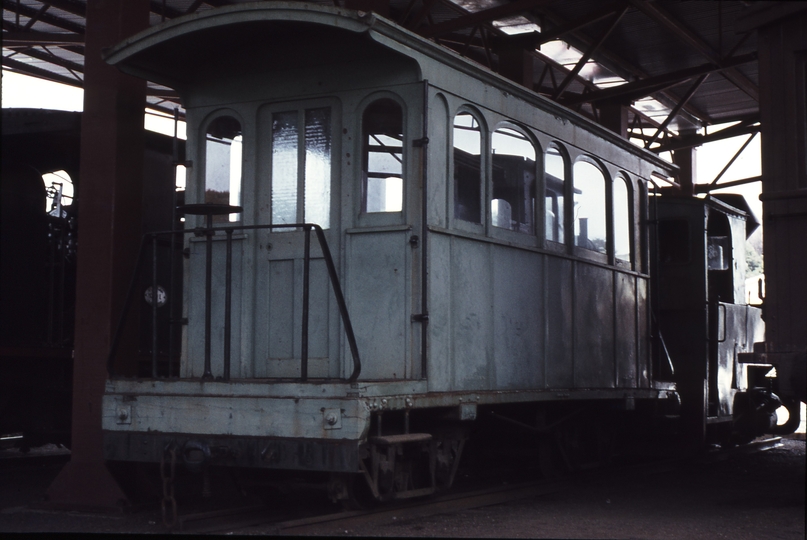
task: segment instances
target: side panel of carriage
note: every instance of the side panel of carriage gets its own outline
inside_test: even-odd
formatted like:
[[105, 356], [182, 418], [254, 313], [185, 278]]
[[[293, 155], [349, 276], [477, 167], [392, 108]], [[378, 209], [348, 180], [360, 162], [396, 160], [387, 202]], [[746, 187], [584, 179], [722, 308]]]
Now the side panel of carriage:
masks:
[[[611, 148], [600, 138], [559, 122], [550, 114], [533, 109], [525, 116], [523, 102], [491, 98], [489, 89], [482, 84], [464, 84], [462, 97], [433, 86], [430, 97], [429, 240], [429, 387], [431, 391], [649, 388], [651, 383], [649, 316], [646, 241], [642, 232], [647, 192], [640, 174], [649, 175], [650, 168], [628, 153]], [[599, 161], [602, 223], [606, 223], [599, 250], [585, 248], [580, 233], [544, 243], [541, 236], [552, 239], [552, 230], [563, 229], [563, 216], [553, 217], [551, 190], [546, 188], [546, 197], [535, 196], [534, 217], [528, 224], [516, 223], [511, 211], [510, 226], [496, 221], [497, 193], [504, 193], [497, 184], [495, 167], [505, 160], [488, 135], [504, 127], [525, 134], [535, 149], [535, 189], [543, 189], [559, 179], [543, 178], [544, 163], [563, 154], [567, 191], [574, 175], [586, 174], [574, 169], [591, 155], [578, 146], [601, 150], [607, 161]], [[457, 166], [472, 167], [482, 159], [481, 204], [459, 204]], [[453, 141], [461, 129], [481, 124], [481, 159], [466, 147], [459, 151]], [[622, 203], [620, 237], [627, 246], [615, 245], [611, 208], [616, 198]], [[561, 193], [561, 211], [572, 212], [583, 198]], [[468, 208], [482, 208], [475, 221], [468, 221]], [[453, 128], [462, 114], [472, 115], [474, 120], [462, 119], [462, 126]], [[511, 118], [529, 119], [530, 125], [514, 123]], [[485, 165], [486, 144], [492, 160]], [[513, 208], [520, 203], [513, 197], [508, 205]], [[633, 168], [630, 173], [613, 163]]]

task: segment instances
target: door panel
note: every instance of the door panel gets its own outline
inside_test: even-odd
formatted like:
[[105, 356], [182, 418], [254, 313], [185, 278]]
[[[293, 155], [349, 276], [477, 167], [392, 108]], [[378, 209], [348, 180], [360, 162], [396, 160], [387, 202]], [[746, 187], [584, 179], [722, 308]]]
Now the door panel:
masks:
[[[261, 223], [274, 225], [314, 223], [323, 227], [332, 255], [339, 256], [338, 210], [335, 174], [339, 170], [337, 144], [340, 122], [338, 102], [326, 99], [265, 105], [258, 110], [257, 197]], [[301, 228], [282, 228], [255, 230], [255, 248], [257, 255], [255, 263], [254, 327], [255, 373], [258, 377], [278, 378], [299, 377], [301, 372], [303, 330], [305, 233]], [[314, 378], [340, 376], [338, 340], [333, 337], [339, 325], [338, 311], [331, 291], [327, 269], [316, 235], [313, 230], [310, 235], [310, 266], [308, 316], [308, 376]]]
[[348, 277], [346, 286], [348, 301], [348, 306], [362, 359], [361, 379], [400, 379], [412, 376], [409, 344], [411, 308], [408, 300], [411, 296], [410, 255], [411, 249], [408, 244], [410, 233], [409, 229], [396, 231], [352, 233], [348, 238]]

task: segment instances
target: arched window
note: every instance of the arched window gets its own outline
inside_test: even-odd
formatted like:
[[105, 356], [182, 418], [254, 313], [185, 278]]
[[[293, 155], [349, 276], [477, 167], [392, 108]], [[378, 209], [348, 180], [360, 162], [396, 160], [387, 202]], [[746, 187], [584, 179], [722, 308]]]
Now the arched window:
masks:
[[545, 157], [545, 221], [546, 239], [554, 242], [565, 243], [564, 224], [564, 210], [566, 171], [566, 160], [560, 149], [553, 145], [548, 147]]
[[[224, 204], [239, 206], [241, 202], [242, 164], [242, 129], [239, 121], [229, 116], [220, 116], [212, 121], [207, 128], [205, 136], [205, 203]], [[228, 221], [238, 221], [240, 214], [232, 214], [228, 216], [214, 216], [214, 222]]]
[[471, 114], [467, 112], [461, 112], [454, 117], [453, 136], [454, 180], [454, 218], [478, 224], [482, 222], [482, 166], [481, 162], [482, 146], [482, 138], [479, 121]]
[[574, 223], [575, 245], [583, 248], [602, 253], [606, 253], [607, 249], [606, 239], [607, 235], [606, 222], [606, 189], [605, 176], [599, 168], [586, 161], [579, 161], [574, 164], [573, 174], [574, 196]]
[[524, 233], [534, 233], [535, 167], [536, 152], [532, 142], [522, 133], [513, 129], [503, 127], [496, 130], [492, 137], [492, 182], [491, 219], [494, 226]]
[[364, 209], [365, 213], [400, 212], [403, 208], [403, 114], [401, 106], [392, 99], [384, 98], [373, 102], [365, 111], [363, 117], [363, 162], [364, 184]]
[[613, 192], [614, 239], [615, 254], [615, 258], [628, 262], [632, 261], [631, 239], [632, 231], [632, 203], [631, 192], [627, 178], [619, 177], [614, 181]]

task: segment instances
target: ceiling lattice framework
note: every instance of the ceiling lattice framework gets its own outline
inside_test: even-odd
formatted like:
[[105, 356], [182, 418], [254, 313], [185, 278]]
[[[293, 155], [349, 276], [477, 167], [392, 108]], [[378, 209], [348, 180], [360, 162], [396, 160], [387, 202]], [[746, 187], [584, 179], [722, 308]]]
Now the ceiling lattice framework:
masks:
[[[635, 142], [658, 152], [700, 144], [733, 133], [741, 134], [758, 132], [759, 98], [756, 35], [751, 30], [742, 31], [742, 21], [752, 15], [757, 2], [740, 1], [562, 0], [332, 0], [314, 2], [379, 12], [403, 26], [511, 78], [514, 57], [519, 65], [515, 79], [536, 91], [599, 122], [607, 111], [627, 107], [628, 136]], [[87, 0], [3, 0], [3, 68], [77, 87], [83, 86], [84, 37]], [[151, 0], [151, 25], [187, 14], [242, 2], [237, 0]], [[169, 88], [148, 84], [148, 108], [167, 113], [180, 106], [177, 94]], [[731, 131], [708, 134], [708, 126], [736, 122]]]

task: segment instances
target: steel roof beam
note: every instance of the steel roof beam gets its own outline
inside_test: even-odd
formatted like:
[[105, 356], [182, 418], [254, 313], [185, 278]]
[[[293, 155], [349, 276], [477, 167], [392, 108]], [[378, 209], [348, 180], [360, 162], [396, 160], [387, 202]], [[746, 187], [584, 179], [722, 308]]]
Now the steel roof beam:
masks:
[[729, 181], [714, 185], [710, 184], [695, 184], [695, 194], [705, 193], [709, 193], [713, 190], [721, 189], [754, 183], [764, 181], [760, 175], [756, 177], [752, 177], [739, 180]]
[[720, 172], [709, 185], [710, 190], [711, 189], [716, 187], [720, 179], [734, 163], [753, 140], [759, 132], [753, 132], [748, 138], [741, 147], [737, 151]]
[[[470, 56], [465, 49], [469, 47], [484, 50], [485, 46], [481, 38], [469, 40], [468, 36], [458, 35], [453, 35], [446, 38], [441, 39], [441, 44], [463, 56], [477, 62], [482, 65], [486, 64], [487, 58]], [[533, 50], [529, 53], [535, 58], [548, 66], [547, 70], [550, 78], [554, 80], [554, 69], [565, 73], [569, 71], [566, 67], [536, 50]], [[642, 120], [644, 124], [658, 129], [662, 125], [637, 109], [631, 108], [630, 113]], [[535, 84], [532, 90], [547, 96], [551, 96], [557, 90], [557, 85], [553, 84], [552, 91], [548, 92], [539, 84]], [[586, 88], [590, 90], [595, 90], [598, 88], [593, 83], [577, 75], [576, 80]], [[664, 131], [669, 135], [674, 136], [674, 134], [665, 126]]]
[[[631, 76], [641, 80], [649, 77], [648, 73], [617, 56], [605, 49], [603, 49], [595, 60], [607, 68], [626, 79]], [[705, 120], [711, 121], [710, 117], [692, 105], [687, 105], [683, 110], [690, 116], [689, 121], [697, 124]], [[672, 109], [679, 100], [678, 97], [666, 91], [660, 91], [655, 97], [658, 101]], [[579, 32], [575, 31], [570, 33], [572, 40], [570, 44], [577, 46], [586, 46], [590, 43], [590, 39]], [[563, 19], [551, 13], [545, 12], [546, 16], [562, 23]]]
[[185, 12], [168, 6], [165, 0], [151, 0], [150, 5], [150, 12], [163, 16], [163, 20], [176, 18], [186, 14]]
[[571, 106], [583, 101], [591, 102], [603, 100], [611, 100], [618, 101], [624, 104], [631, 102], [651, 94], [682, 83], [694, 77], [707, 73], [725, 70], [731, 67], [756, 61], [758, 53], [754, 52], [725, 60], [720, 66], [714, 63], [705, 64], [639, 80], [596, 91], [590, 94], [567, 100], [563, 104]]
[[86, 18], [86, 2], [83, 3], [72, 0], [42, 0], [43, 3], [60, 10], [68, 13]]
[[47, 4], [43, 4], [38, 12], [31, 18], [29, 20], [23, 28], [23, 31], [29, 31], [32, 26], [40, 19], [40, 17], [44, 15], [51, 6]]
[[203, 2], [204, 4], [204, 0], [195, 0], [187, 9], [184, 14], [190, 14], [196, 12]]
[[577, 30], [606, 18], [624, 8], [626, 4], [625, 0], [609, 4], [600, 10], [593, 12], [588, 15], [564, 24], [559, 24], [549, 30], [544, 31], [544, 28], [538, 35], [535, 44], [536, 47], [542, 44], [559, 38], [563, 35]]
[[[668, 29], [677, 37], [705, 56], [711, 62], [722, 65], [722, 60], [716, 51], [699, 36], [687, 28], [683, 24], [662, 8], [655, 2], [651, 3], [644, 0], [630, 0], [631, 4], [655, 21]], [[730, 68], [721, 74], [736, 86], [755, 100], [759, 102], [759, 88], [736, 68]]]
[[[667, 127], [672, 120], [686, 104], [709, 75], [710, 74], [706, 73], [701, 75], [698, 79], [690, 88], [686, 94], [673, 109], [662, 124], [662, 127]], [[654, 142], [662, 132], [661, 127], [657, 131], [645, 145], [646, 150]]]
[[84, 69], [83, 65], [59, 57], [50, 52], [44, 53], [34, 48], [30, 48], [19, 52], [33, 58], [59, 66], [69, 70], [72, 72], [83, 73]]
[[707, 143], [735, 137], [760, 131], [760, 126], [747, 123], [741, 123], [741, 124], [727, 128], [711, 134], [705, 135], [688, 136], [669, 143], [665, 143], [653, 149], [654, 153], [659, 153], [663, 152], [696, 147]]
[[2, 64], [14, 71], [35, 77], [47, 80], [54, 81], [74, 87], [83, 88], [83, 81], [45, 70], [45, 69], [18, 61], [11, 58], [3, 57]]
[[430, 38], [436, 37], [459, 30], [471, 27], [505, 17], [516, 15], [537, 7], [543, 4], [549, 4], [555, 0], [515, 0], [515, 1], [485, 10], [471, 13], [467, 15], [428, 27], [422, 30], [420, 34], [425, 37]]
[[53, 46], [70, 45], [84, 45], [84, 36], [76, 34], [64, 34], [37, 32], [24, 32], [11, 30], [3, 33], [2, 38], [3, 47], [35, 46], [40, 45], [49, 45]]
[[[76, 23], [69, 21], [48, 13], [43, 13], [38, 17], [41, 22], [79, 34], [83, 35], [85, 32], [85, 27]], [[18, 4], [13, 0], [3, 0], [3, 8], [8, 11], [14, 13], [30, 18], [36, 18], [40, 11], [23, 4]]]
[[557, 102], [575, 76], [577, 76], [583, 67], [596, 52], [608, 37], [618, 24], [629, 8], [626, 6], [615, 16], [607, 28], [594, 43], [590, 46], [579, 60], [573, 69], [567, 75], [552, 98]]

